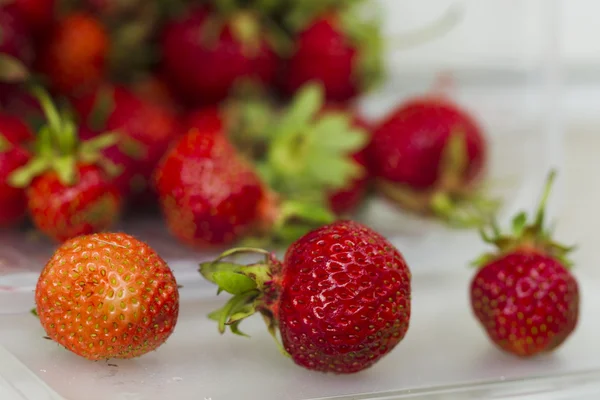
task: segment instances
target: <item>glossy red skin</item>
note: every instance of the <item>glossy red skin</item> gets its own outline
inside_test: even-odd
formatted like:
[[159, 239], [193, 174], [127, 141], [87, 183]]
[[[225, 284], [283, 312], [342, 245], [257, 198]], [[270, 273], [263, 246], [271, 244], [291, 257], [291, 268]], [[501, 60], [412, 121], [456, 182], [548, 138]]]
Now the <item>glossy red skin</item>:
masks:
[[30, 216], [37, 229], [56, 241], [61, 242], [77, 236], [103, 231], [109, 228], [118, 220], [121, 210], [122, 198], [117, 188], [99, 167], [91, 165], [77, 165], [78, 176], [77, 183], [71, 186], [66, 186], [60, 182], [56, 173], [52, 171], [43, 174], [35, 178], [27, 190], [27, 203]]
[[33, 62], [34, 54], [29, 31], [17, 9], [12, 3], [4, 6], [0, 5], [0, 53], [4, 53], [16, 58], [28, 66]]
[[35, 298], [39, 319], [49, 338], [55, 341], [76, 354], [91, 360], [102, 360], [114, 358], [134, 358], [154, 350], [165, 342], [173, 332], [176, 325], [179, 311], [179, 297], [176, 280], [165, 261], [148, 245], [128, 235], [121, 233], [101, 233], [94, 235], [73, 238], [58, 248], [41, 273], [36, 286]]
[[329, 101], [345, 102], [355, 97], [359, 91], [359, 83], [356, 78], [357, 74], [358, 53], [356, 49], [339, 27], [334, 17], [326, 17], [314, 21], [301, 32], [297, 36], [295, 45], [296, 51], [284, 64], [281, 86], [282, 91], [290, 97], [307, 83], [316, 81], [322, 83], [326, 97]]
[[47, 78], [52, 89], [60, 94], [68, 96], [85, 91], [91, 90], [99, 85], [103, 79], [107, 68], [107, 59], [110, 45], [108, 34], [104, 26], [92, 15], [78, 12], [69, 14], [61, 19], [54, 25], [41, 45], [36, 68]]
[[283, 345], [297, 364], [312, 370], [339, 373], [354, 373], [370, 367], [393, 349], [403, 338], [408, 330], [411, 308], [411, 274], [403, 257], [386, 239], [366, 226], [350, 221], [340, 221], [313, 231], [295, 242], [286, 252], [282, 274], [281, 287], [277, 313]]
[[209, 47], [201, 41], [201, 33], [210, 14], [205, 8], [190, 10], [188, 15], [172, 22], [166, 26], [162, 36], [161, 43], [164, 70], [173, 87], [183, 99], [192, 104], [213, 104], [226, 98], [236, 82], [243, 78], [247, 78], [264, 85], [268, 85], [274, 81], [277, 68], [277, 57], [264, 39], [256, 55], [245, 54], [243, 45], [234, 38], [228, 25], [224, 26], [215, 44]]
[[55, 16], [55, 12], [56, 0], [13, 0], [13, 5], [18, 11], [25, 24], [31, 33], [36, 36], [44, 33], [50, 27], [54, 20]]
[[523, 357], [529, 356], [554, 350], [564, 342], [576, 328], [579, 311], [579, 291], [577, 282], [571, 273], [555, 259], [541, 254], [529, 251], [518, 251], [501, 257], [480, 269], [472, 281], [470, 291], [472, 310], [494, 344], [505, 351]]
[[372, 143], [369, 149], [369, 159], [376, 177], [395, 183], [406, 185], [414, 189], [430, 189], [437, 183], [440, 176], [440, 163], [443, 151], [453, 132], [461, 132], [465, 135], [468, 157], [468, 165], [462, 179], [467, 184], [479, 177], [485, 165], [487, 156], [486, 142], [481, 129], [474, 119], [456, 105], [444, 99], [423, 97], [411, 100], [401, 105], [375, 130]]
[[161, 208], [169, 229], [173, 235], [186, 244], [197, 247], [209, 247], [229, 244], [238, 239], [255, 227], [260, 217], [260, 207], [265, 195], [262, 183], [249, 164], [239, 157], [235, 150], [223, 134], [206, 134], [197, 130], [192, 130], [183, 137], [165, 156], [157, 168], [155, 182], [160, 201]]
[[150, 180], [154, 170], [161, 158], [174, 141], [181, 136], [182, 131], [176, 114], [172, 111], [156, 104], [142, 99], [123, 87], [114, 85], [111, 89], [113, 106], [105, 120], [105, 125], [99, 130], [93, 130], [90, 125], [90, 119], [99, 91], [79, 98], [74, 104], [85, 128], [81, 132], [81, 137], [85, 140], [106, 132], [117, 132], [122, 135], [124, 139], [133, 139], [144, 152], [134, 155], [121, 145], [115, 145], [105, 149], [102, 153], [107, 158], [122, 168], [121, 173], [113, 179], [123, 196], [135, 201], [147, 200], [152, 201], [156, 198], [148, 191], [151, 187]]

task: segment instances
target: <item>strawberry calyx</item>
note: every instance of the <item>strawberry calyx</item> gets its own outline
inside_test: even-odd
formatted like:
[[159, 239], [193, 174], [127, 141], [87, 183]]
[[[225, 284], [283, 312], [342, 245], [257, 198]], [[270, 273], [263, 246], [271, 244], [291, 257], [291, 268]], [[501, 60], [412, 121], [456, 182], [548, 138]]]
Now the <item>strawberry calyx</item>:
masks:
[[567, 256], [575, 249], [575, 246], [566, 246], [557, 242], [552, 239], [552, 230], [545, 226], [545, 209], [556, 174], [556, 170], [551, 170], [548, 175], [544, 189], [533, 221], [528, 223], [527, 213], [523, 211], [514, 216], [510, 233], [502, 233], [495, 218], [488, 226], [480, 228], [481, 237], [487, 243], [495, 246], [497, 251], [493, 253], [486, 253], [472, 263], [475, 266], [481, 267], [506, 254], [518, 251], [540, 253], [558, 260], [567, 268], [572, 267], [573, 263]]
[[113, 176], [119, 172], [117, 167], [108, 160], [101, 156], [100, 151], [105, 148], [114, 145], [118, 140], [118, 136], [114, 133], [106, 133], [86, 142], [80, 142], [77, 135], [77, 128], [72, 119], [67, 116], [65, 112], [59, 112], [46, 92], [37, 86], [31, 91], [38, 100], [44, 112], [47, 122], [40, 129], [34, 147], [34, 157], [22, 167], [13, 171], [8, 180], [12, 186], [23, 188], [28, 186], [33, 179], [47, 171], [52, 170], [56, 172], [60, 180], [64, 185], [71, 186], [77, 182], [76, 169], [77, 163], [96, 164], [102, 167], [109, 175]]
[[365, 130], [354, 126], [351, 116], [340, 112], [320, 114], [324, 104], [324, 91], [320, 84], [308, 84], [301, 88], [291, 104], [272, 126], [268, 134], [270, 141], [264, 160], [258, 162], [258, 169], [264, 181], [273, 189], [284, 197], [311, 201], [315, 204], [325, 204], [326, 192], [345, 187], [350, 181], [364, 175], [367, 171], [352, 160], [352, 155], [366, 146], [369, 136]]
[[432, 215], [454, 228], [467, 228], [481, 226], [489, 221], [500, 206], [499, 199], [488, 198], [470, 182], [465, 182], [465, 172], [468, 167], [468, 160], [466, 140], [462, 131], [455, 131], [450, 136], [443, 152], [439, 168], [439, 177], [436, 183], [430, 188], [426, 190], [417, 190], [408, 186], [381, 179], [376, 182], [378, 186], [384, 194], [403, 207], [411, 211], [425, 215]]
[[[212, 261], [201, 263], [199, 267], [199, 272], [204, 278], [218, 287], [217, 295], [224, 291], [234, 296], [222, 307], [207, 316], [218, 323], [219, 333], [224, 334], [228, 326], [232, 333], [242, 336], [249, 336], [238, 329], [241, 322], [257, 312], [261, 313], [269, 331], [283, 354], [288, 355], [277, 337], [278, 315], [277, 304], [280, 290], [279, 277], [281, 273], [282, 265], [274, 254], [262, 249], [241, 247], [232, 249], [225, 252]], [[246, 265], [224, 261], [228, 257], [244, 254], [260, 255], [264, 257], [263, 261]]]

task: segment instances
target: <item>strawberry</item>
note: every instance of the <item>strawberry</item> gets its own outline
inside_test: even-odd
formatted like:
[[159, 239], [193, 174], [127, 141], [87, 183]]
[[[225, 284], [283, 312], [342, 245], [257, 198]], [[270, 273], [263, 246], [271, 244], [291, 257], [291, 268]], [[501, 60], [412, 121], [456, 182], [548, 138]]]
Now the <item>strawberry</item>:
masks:
[[[339, 221], [310, 232], [296, 241], [288, 248], [283, 262], [276, 259], [275, 255], [259, 249], [231, 249], [213, 261], [201, 264], [200, 271], [205, 278], [233, 296], [224, 307], [210, 314], [210, 318], [216, 320], [222, 334], [228, 325], [234, 334], [244, 334], [238, 329], [241, 321], [258, 311], [262, 314], [272, 335], [276, 338], [276, 329], [280, 333], [282, 351], [291, 357], [296, 364], [311, 370], [341, 374], [354, 373], [370, 367], [395, 348], [408, 331], [411, 308], [411, 273], [400, 252], [382, 236], [368, 227], [352, 221]], [[241, 253], [257, 253], [266, 255], [264, 261], [246, 266], [221, 261], [227, 256]]]
[[130, 90], [122, 86], [104, 85], [94, 92], [81, 97], [73, 103], [83, 123], [82, 138], [86, 140], [95, 138], [102, 132], [110, 131], [118, 134], [120, 142], [103, 150], [104, 157], [110, 160], [120, 168], [119, 174], [114, 177], [114, 181], [123, 195], [134, 200], [148, 196], [149, 180], [157, 163], [175, 139], [179, 136], [181, 131], [176, 114], [167, 108], [137, 96]]
[[158, 75], [148, 75], [136, 81], [132, 86], [133, 93], [140, 98], [153, 103], [162, 108], [177, 111], [179, 107], [178, 102], [170, 87], [168, 85], [165, 79]]
[[53, 26], [40, 49], [37, 62], [38, 69], [44, 75], [53, 89], [57, 92], [64, 95], [70, 95], [94, 88], [100, 83], [106, 73], [106, 66], [109, 49], [109, 38], [106, 29], [93, 15], [80, 12], [75, 12], [67, 15], [62, 18]]
[[75, 238], [62, 244], [48, 261], [39, 278], [35, 293], [36, 310], [42, 326], [50, 338], [74, 353], [91, 360], [118, 358], [128, 359], [143, 355], [158, 348], [169, 338], [175, 328], [179, 311], [179, 296], [176, 280], [165, 261], [148, 245], [126, 234], [118, 233], [99, 233]]
[[480, 268], [470, 284], [470, 296], [473, 313], [493, 343], [503, 350], [521, 357], [528, 357], [555, 350], [570, 336], [577, 326], [580, 302], [578, 284], [575, 278], [569, 270], [571, 263], [565, 258], [572, 249], [552, 241], [550, 233], [544, 225], [545, 206], [555, 174], [553, 170], [549, 175], [544, 194], [540, 203], [535, 220], [531, 224], [527, 224], [527, 214], [521, 213], [514, 218], [512, 234], [501, 234], [495, 222], [492, 226], [493, 235], [483, 232], [483, 239], [497, 248], [496, 252], [485, 255], [475, 262]]
[[455, 226], [469, 226], [481, 223], [482, 219], [497, 205], [493, 202], [477, 198], [473, 193], [486, 166], [487, 160], [487, 143], [483, 131], [474, 118], [456, 104], [441, 97], [425, 96], [408, 100], [397, 108], [375, 129], [369, 155], [377, 185], [381, 192], [401, 206], [412, 211], [424, 214], [432, 214]]
[[162, 62], [167, 77], [176, 91], [189, 103], [214, 103], [226, 98], [233, 88], [242, 81], [251, 81], [260, 85], [269, 85], [274, 79], [277, 66], [277, 56], [268, 41], [259, 20], [248, 11], [241, 11], [230, 14], [224, 14], [202, 7], [190, 9], [187, 14], [171, 22], [165, 27], [161, 40]]
[[296, 36], [292, 53], [285, 61], [279, 87], [285, 94], [291, 95], [308, 82], [318, 82], [323, 84], [328, 101], [345, 102], [354, 98], [360, 93], [369, 89], [377, 83], [382, 76], [382, 40], [377, 21], [361, 20], [355, 7], [340, 4], [335, 8], [327, 9], [325, 3], [319, 4], [315, 2], [298, 2], [291, 12], [288, 25]]
[[26, 165], [14, 171], [9, 177], [9, 183], [16, 188], [26, 188], [27, 206], [31, 219], [38, 230], [57, 241], [63, 241], [76, 236], [104, 230], [110, 227], [119, 217], [122, 199], [117, 187], [112, 182], [108, 174], [114, 167], [100, 156], [99, 151], [115, 142], [115, 135], [106, 135], [84, 143], [78, 141], [76, 127], [69, 119], [59, 114], [48, 95], [39, 89], [35, 89], [36, 94], [48, 118], [48, 124], [40, 129], [35, 148], [36, 154]]
[[189, 131], [167, 154], [156, 169], [156, 189], [158, 193], [162, 210], [171, 233], [183, 242], [195, 246], [211, 246], [231, 243], [249, 232], [261, 217], [260, 210], [262, 203], [267, 201], [266, 189], [259, 177], [245, 160], [238, 155], [235, 149], [223, 134], [211, 134], [197, 130]]
[[45, 120], [44, 114], [37, 100], [27, 91], [20, 85], [4, 83], [0, 82], [0, 108], [5, 112], [16, 117], [25, 122], [36, 131], [44, 124]]
[[22, 146], [33, 139], [33, 134], [25, 124], [15, 117], [0, 113], [0, 227], [13, 226], [23, 220], [26, 214], [26, 198], [24, 189], [12, 187], [8, 182], [8, 178], [13, 172], [27, 163], [30, 158], [30, 152]]

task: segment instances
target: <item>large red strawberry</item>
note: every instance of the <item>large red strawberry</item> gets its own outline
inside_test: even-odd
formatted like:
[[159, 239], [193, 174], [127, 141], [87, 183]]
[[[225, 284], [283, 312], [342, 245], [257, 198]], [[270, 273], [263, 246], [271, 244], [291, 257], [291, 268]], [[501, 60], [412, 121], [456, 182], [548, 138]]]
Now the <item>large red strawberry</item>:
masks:
[[441, 97], [427, 96], [408, 100], [393, 111], [374, 132], [373, 140], [369, 150], [371, 163], [378, 187], [384, 194], [401, 206], [416, 212], [435, 215], [456, 226], [479, 224], [494, 205], [486, 200], [475, 199], [473, 192], [484, 172], [487, 162], [487, 147], [486, 138], [480, 126], [468, 112], [449, 100]]
[[157, 163], [175, 139], [180, 135], [181, 131], [177, 116], [173, 111], [151, 101], [146, 100], [136, 95], [130, 90], [122, 86], [103, 85], [100, 89], [75, 101], [74, 105], [83, 123], [82, 136], [83, 140], [89, 140], [104, 132], [115, 132], [119, 137], [118, 143], [103, 150], [104, 156], [118, 166], [120, 170], [114, 180], [123, 195], [130, 198], [153, 197], [148, 193], [149, 185], [149, 180]]
[[13, 4], [3, 5], [0, 2], [0, 83], [22, 80], [27, 72], [26, 69], [33, 63], [34, 55], [30, 33], [16, 8]]
[[167, 25], [161, 39], [162, 62], [166, 75], [178, 93], [190, 103], [214, 103], [227, 97], [236, 84], [246, 81], [267, 85], [274, 80], [277, 66], [277, 56], [265, 37], [264, 30], [259, 21], [254, 15], [246, 12], [222, 15], [218, 12], [203, 7], [190, 9], [187, 14]]
[[549, 176], [545, 191], [534, 221], [528, 225], [526, 213], [520, 213], [513, 221], [513, 232], [509, 234], [502, 234], [494, 223], [491, 235], [483, 234], [484, 240], [497, 248], [496, 252], [485, 255], [476, 262], [480, 268], [471, 283], [470, 292], [472, 310], [493, 343], [503, 350], [522, 357], [526, 357], [555, 350], [567, 339], [576, 328], [579, 315], [580, 298], [577, 280], [569, 271], [571, 264], [566, 258], [571, 249], [553, 241], [550, 233], [544, 225], [545, 205], [555, 174], [554, 170]]
[[36, 310], [43, 327], [50, 338], [74, 353], [91, 360], [100, 360], [114, 358], [134, 358], [155, 350], [167, 340], [176, 326], [179, 310], [179, 296], [176, 280], [165, 261], [149, 246], [133, 237], [120, 233], [100, 233], [72, 239], [61, 245], [47, 263], [40, 276], [35, 291]]
[[95, 88], [103, 79], [106, 73], [108, 52], [110, 46], [108, 34], [104, 26], [93, 15], [80, 12], [75, 12], [65, 16], [56, 23], [48, 34], [40, 48], [37, 63], [37, 68], [46, 78], [52, 89], [61, 94], [70, 95]]
[[[290, 246], [282, 262], [264, 250], [229, 250], [214, 261], [201, 264], [200, 271], [205, 278], [219, 286], [223, 290], [234, 295], [225, 307], [210, 314], [210, 318], [217, 321], [222, 334], [228, 325], [233, 333], [242, 334], [239, 329], [240, 322], [257, 311], [262, 314], [272, 335], [280, 332], [283, 350], [299, 365], [312, 370], [337, 373], [354, 373], [370, 367], [387, 354], [402, 340], [408, 330], [411, 311], [411, 273], [400, 252], [383, 237], [368, 227], [352, 221], [341, 221], [317, 229], [300, 238]], [[221, 261], [227, 256], [242, 252], [265, 253], [265, 261], [246, 266]]]
[[100, 156], [99, 151], [103, 148], [112, 144], [117, 139], [112, 135], [101, 136], [92, 141], [79, 143], [76, 126], [58, 112], [47, 95], [38, 89], [37, 95], [48, 118], [48, 124], [40, 129], [35, 146], [35, 156], [24, 166], [14, 171], [9, 178], [9, 182], [13, 187], [26, 188], [28, 212], [35, 226], [42, 232], [56, 241], [63, 241], [79, 235], [88, 234], [107, 229], [119, 218], [122, 200], [121, 195], [109, 176], [110, 164]]
[[338, 102], [345, 102], [373, 86], [382, 76], [381, 39], [378, 25], [370, 21], [362, 21], [353, 14], [353, 10], [342, 6], [337, 11], [309, 10], [316, 5], [308, 2], [298, 2], [297, 9], [308, 8], [304, 15], [295, 16], [292, 31], [297, 31], [292, 55], [285, 61], [280, 85], [282, 90], [289, 95], [293, 94], [303, 85], [310, 82], [319, 82], [324, 86], [327, 99]]
[[22, 121], [15, 117], [0, 113], [0, 227], [5, 227], [14, 225], [23, 220], [26, 214], [26, 198], [24, 189], [11, 186], [8, 182], [8, 178], [13, 172], [27, 163], [30, 158], [30, 151], [24, 146], [33, 139], [33, 134], [29, 129]]

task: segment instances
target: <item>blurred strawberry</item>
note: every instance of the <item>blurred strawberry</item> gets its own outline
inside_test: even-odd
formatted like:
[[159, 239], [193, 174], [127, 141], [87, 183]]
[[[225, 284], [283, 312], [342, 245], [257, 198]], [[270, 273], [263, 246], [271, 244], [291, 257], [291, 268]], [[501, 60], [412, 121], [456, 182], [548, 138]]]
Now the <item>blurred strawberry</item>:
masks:
[[78, 12], [67, 15], [58, 21], [53, 27], [41, 47], [37, 65], [40, 72], [44, 75], [52, 89], [61, 94], [69, 96], [87, 90], [94, 89], [102, 80], [106, 73], [106, 63], [110, 45], [108, 34], [104, 27], [94, 15]]
[[8, 178], [13, 172], [27, 163], [31, 156], [29, 151], [23, 146], [34, 139], [33, 134], [27, 126], [22, 121], [15, 117], [0, 112], [0, 227], [12, 226], [23, 220], [26, 214], [26, 198], [24, 189], [11, 186], [8, 182]]
[[45, 120], [42, 109], [40, 107], [39, 103], [30, 93], [26, 91], [22, 85], [4, 83], [0, 82], [0, 108], [6, 113], [17, 117], [28, 124], [35, 132], [41, 127]]
[[340, 5], [331, 9], [308, 2], [297, 2], [292, 10], [292, 18], [287, 21], [296, 37], [293, 54], [285, 60], [280, 86], [285, 94], [292, 95], [303, 85], [310, 82], [318, 82], [323, 85], [327, 100], [341, 102], [348, 101], [371, 87], [379, 81], [383, 73], [382, 52], [383, 43], [377, 20], [362, 20], [355, 8]]
[[82, 139], [90, 139], [103, 132], [116, 132], [119, 136], [119, 143], [103, 150], [103, 155], [117, 165], [122, 171], [113, 179], [123, 195], [134, 200], [144, 197], [155, 199], [148, 192], [148, 181], [157, 163], [172, 143], [182, 132], [176, 115], [167, 108], [141, 98], [123, 86], [103, 85], [99, 90], [75, 100], [74, 105], [83, 123]]
[[161, 45], [163, 67], [170, 82], [181, 97], [191, 104], [211, 104], [224, 99], [236, 85], [245, 82], [252, 82], [259, 85], [268, 85], [274, 80], [277, 66], [277, 57], [257, 16], [247, 11], [241, 11], [225, 14], [202, 7], [191, 9], [183, 16], [169, 23], [162, 34]]
[[12, 3], [19, 13], [25, 24], [34, 36], [38, 37], [46, 32], [53, 22], [56, 15], [56, 0], [12, 0]]
[[165, 80], [159, 75], [155, 74], [151, 74], [145, 76], [142, 78], [135, 81], [132, 86], [132, 89], [135, 94], [146, 101], [151, 102], [161, 107], [175, 111], [179, 110], [179, 105], [177, 100], [171, 89]]

